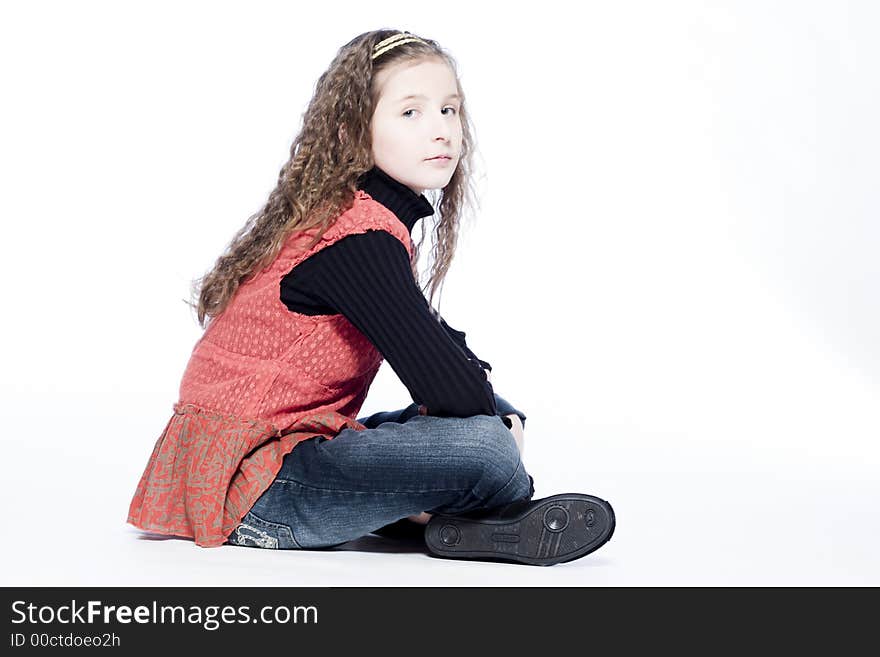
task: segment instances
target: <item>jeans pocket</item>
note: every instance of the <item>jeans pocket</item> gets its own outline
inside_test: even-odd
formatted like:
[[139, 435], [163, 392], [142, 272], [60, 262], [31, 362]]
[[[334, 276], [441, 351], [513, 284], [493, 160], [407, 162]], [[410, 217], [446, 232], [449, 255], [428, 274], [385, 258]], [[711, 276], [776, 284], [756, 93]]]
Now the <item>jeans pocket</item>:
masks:
[[276, 549], [301, 549], [293, 534], [291, 528], [285, 524], [272, 522], [263, 519], [249, 511], [243, 518], [226, 543], [242, 546]]

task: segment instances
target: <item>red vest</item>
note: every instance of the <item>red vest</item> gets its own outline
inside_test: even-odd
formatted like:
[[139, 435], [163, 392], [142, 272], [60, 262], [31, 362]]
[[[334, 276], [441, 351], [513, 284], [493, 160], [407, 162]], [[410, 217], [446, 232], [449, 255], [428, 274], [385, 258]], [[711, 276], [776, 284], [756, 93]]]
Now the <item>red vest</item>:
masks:
[[391, 211], [361, 190], [356, 190], [353, 207], [341, 214], [312, 250], [305, 249], [316, 228], [292, 233], [273, 263], [239, 288], [227, 308], [211, 321], [192, 352], [180, 386], [180, 396], [170, 420], [159, 437], [130, 504], [127, 522], [146, 531], [193, 538], [198, 546], [221, 546], [276, 476], [284, 458], [300, 441], [319, 435], [331, 438], [347, 427], [362, 431], [365, 427], [355, 420], [383, 358], [370, 341], [341, 314], [310, 316], [290, 311], [280, 300], [280, 281], [290, 270], [312, 254], [346, 236], [373, 229], [389, 231], [403, 243], [412, 259], [412, 246], [407, 229]]

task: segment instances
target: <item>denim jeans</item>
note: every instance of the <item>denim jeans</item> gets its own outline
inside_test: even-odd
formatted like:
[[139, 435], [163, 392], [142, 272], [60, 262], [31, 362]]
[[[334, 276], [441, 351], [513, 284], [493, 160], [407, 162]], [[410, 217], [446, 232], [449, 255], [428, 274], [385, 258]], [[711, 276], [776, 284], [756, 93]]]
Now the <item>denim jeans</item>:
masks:
[[[241, 521], [226, 543], [244, 546], [289, 549], [317, 549], [337, 546], [406, 517], [423, 512], [453, 515], [499, 506], [521, 499], [531, 499], [534, 493], [533, 478], [525, 472], [514, 438], [500, 416], [443, 417], [419, 415], [416, 403], [403, 409], [376, 413], [357, 420], [368, 427], [364, 430], [345, 429], [332, 438], [314, 437], [297, 444], [285, 457], [277, 477]], [[505, 399], [495, 395], [499, 413], [517, 412]]]

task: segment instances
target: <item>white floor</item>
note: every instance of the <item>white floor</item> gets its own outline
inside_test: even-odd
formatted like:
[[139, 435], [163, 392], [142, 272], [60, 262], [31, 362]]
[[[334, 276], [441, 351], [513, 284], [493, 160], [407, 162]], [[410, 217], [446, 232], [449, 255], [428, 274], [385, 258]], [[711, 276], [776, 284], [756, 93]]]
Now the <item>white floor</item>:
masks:
[[11, 586], [87, 585], [98, 586], [151, 585], [413, 586], [802, 585], [879, 585], [880, 573], [876, 542], [880, 536], [880, 487], [872, 467], [861, 468], [840, 458], [823, 459], [795, 451], [743, 450], [741, 445], [689, 440], [585, 426], [584, 435], [604, 436], [590, 441], [590, 449], [556, 464], [542, 458], [551, 452], [540, 448], [538, 437], [526, 433], [525, 462], [536, 480], [536, 497], [572, 490], [594, 493], [612, 502], [619, 522], [612, 540], [590, 556], [547, 568], [501, 563], [438, 559], [417, 548], [370, 535], [332, 551], [277, 551], [238, 547], [200, 548], [188, 540], [147, 535], [124, 523], [127, 507], [140, 464], [129, 464], [112, 462], [112, 442], [91, 438], [96, 455], [101, 443], [111, 456], [93, 457], [76, 447], [86, 444], [85, 428], [24, 445], [3, 483], [7, 532], [3, 544], [2, 585]]

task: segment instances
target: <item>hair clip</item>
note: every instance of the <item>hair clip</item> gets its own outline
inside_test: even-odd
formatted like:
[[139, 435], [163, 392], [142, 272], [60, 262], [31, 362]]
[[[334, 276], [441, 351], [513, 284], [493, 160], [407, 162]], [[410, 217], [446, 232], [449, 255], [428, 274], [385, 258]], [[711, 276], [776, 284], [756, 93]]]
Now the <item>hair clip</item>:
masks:
[[426, 43], [425, 41], [409, 32], [404, 31], [387, 38], [381, 41], [374, 46], [374, 50], [371, 58], [375, 59], [386, 52], [401, 44], [412, 42], [417, 42]]

